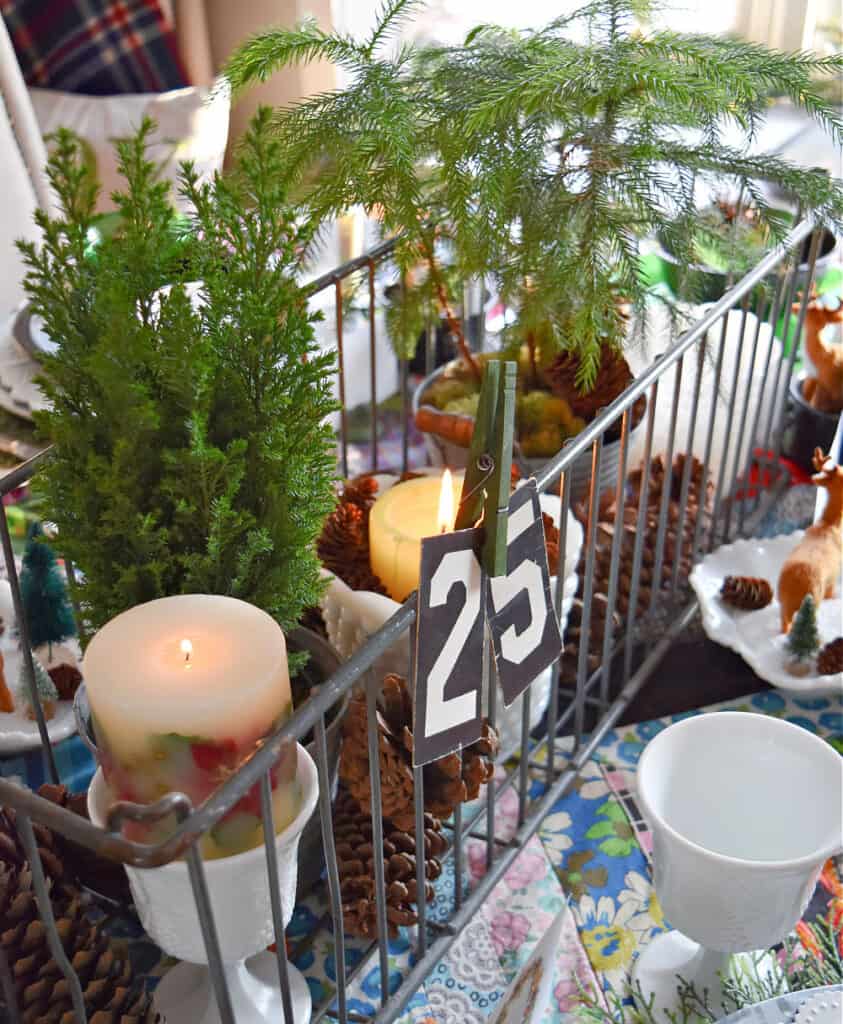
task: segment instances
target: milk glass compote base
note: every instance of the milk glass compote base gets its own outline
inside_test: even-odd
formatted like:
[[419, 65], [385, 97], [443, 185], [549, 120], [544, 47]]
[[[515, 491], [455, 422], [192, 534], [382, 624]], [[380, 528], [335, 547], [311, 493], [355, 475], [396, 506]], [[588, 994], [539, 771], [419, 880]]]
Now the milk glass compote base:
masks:
[[679, 981], [692, 984], [699, 995], [707, 991], [709, 1003], [716, 1013], [722, 1002], [722, 979], [749, 970], [766, 971], [763, 956], [755, 952], [756, 966], [736, 954], [767, 950], [790, 932], [805, 910], [824, 862], [843, 845], [843, 760], [829, 744], [800, 727], [768, 716], [733, 712], [717, 712], [684, 719], [661, 732], [646, 747], [638, 766], [638, 791], [641, 809], [653, 835], [654, 886], [665, 917], [677, 930], [656, 938], [637, 960], [632, 981], [643, 1002], [652, 1001], [656, 1020], [679, 1009]]
[[[265, 848], [262, 844], [254, 850], [204, 862], [205, 875], [236, 1024], [264, 1024], [267, 1020], [287, 1024], [308, 1024], [311, 1016], [311, 999], [306, 981], [292, 964], [288, 965], [294, 1020], [284, 1020], [276, 955], [265, 951], [274, 938]], [[144, 929], [163, 951], [182, 961], [165, 976], [155, 991], [155, 1008], [169, 1024], [221, 1024], [186, 862], [180, 860], [153, 869], [126, 868], [135, 904]], [[283, 921], [287, 924], [292, 916], [296, 890], [299, 837], [319, 798], [317, 768], [307, 751], [297, 743], [297, 778], [301, 787], [301, 808], [295, 819], [275, 837]], [[91, 822], [104, 827], [111, 799], [101, 768], [94, 777], [87, 797]]]

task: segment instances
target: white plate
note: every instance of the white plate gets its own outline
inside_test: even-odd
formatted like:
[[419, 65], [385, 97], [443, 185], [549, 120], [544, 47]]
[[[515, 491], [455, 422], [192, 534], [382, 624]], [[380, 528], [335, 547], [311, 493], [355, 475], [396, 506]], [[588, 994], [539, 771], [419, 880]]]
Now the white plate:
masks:
[[[7, 683], [16, 701], [16, 709], [10, 713], [0, 712], [0, 755], [19, 754], [42, 747], [37, 722], [26, 717], [26, 706], [19, 696], [19, 675], [22, 655], [16, 641], [5, 641], [0, 648], [4, 658], [4, 672]], [[60, 701], [56, 704], [54, 716], [46, 723], [51, 744], [55, 744], [77, 732], [73, 712], [72, 701]]]
[[[766, 608], [756, 611], [743, 611], [723, 602], [718, 594], [726, 575], [758, 577], [767, 579], [775, 594], [779, 575], [785, 560], [805, 534], [801, 531], [766, 539], [746, 539], [722, 546], [703, 559], [693, 570], [690, 581], [700, 604], [703, 626], [709, 638], [741, 655], [759, 677], [779, 688], [805, 696], [814, 696], [843, 693], [843, 674], [824, 676], [814, 674], [803, 677], [792, 676], [785, 668], [784, 640], [779, 631], [780, 617], [778, 601], [774, 599]], [[818, 626], [822, 645], [843, 633], [843, 602], [837, 597], [822, 602], [818, 614]], [[843, 572], [836, 588], [839, 596], [843, 592]]]

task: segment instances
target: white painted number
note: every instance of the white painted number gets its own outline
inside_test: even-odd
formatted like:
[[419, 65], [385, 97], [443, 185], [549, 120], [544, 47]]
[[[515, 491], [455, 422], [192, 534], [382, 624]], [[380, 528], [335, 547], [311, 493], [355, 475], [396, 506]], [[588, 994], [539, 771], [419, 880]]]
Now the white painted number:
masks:
[[[517, 597], [522, 590], [527, 592], [530, 610], [530, 625], [519, 634], [512, 624], [500, 636], [500, 646], [503, 657], [512, 664], [519, 665], [538, 647], [542, 639], [548, 612], [541, 569], [535, 561], [524, 561], [509, 575], [490, 579], [490, 586], [494, 611], [498, 613]], [[510, 515], [507, 526], [507, 546], [511, 545], [533, 522], [533, 505], [528, 501]]]
[[476, 715], [477, 697], [475, 692], [470, 692], [445, 700], [445, 689], [452, 670], [468, 640], [481, 609], [481, 568], [472, 550], [449, 551], [442, 559], [431, 580], [429, 604], [432, 609], [445, 604], [453, 587], [459, 585], [465, 588], [465, 601], [444, 645], [428, 675], [425, 723], [427, 737], [458, 726], [473, 719]]

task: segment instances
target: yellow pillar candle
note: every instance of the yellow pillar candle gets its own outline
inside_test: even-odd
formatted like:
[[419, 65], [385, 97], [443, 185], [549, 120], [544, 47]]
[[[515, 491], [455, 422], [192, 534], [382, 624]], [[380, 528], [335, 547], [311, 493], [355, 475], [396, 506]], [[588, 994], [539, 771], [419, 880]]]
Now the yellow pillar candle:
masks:
[[397, 484], [384, 492], [371, 507], [369, 518], [370, 562], [372, 570], [380, 579], [393, 599], [403, 602], [418, 586], [422, 538], [452, 530], [462, 488], [464, 474], [451, 474], [447, 469], [443, 476], [423, 476]]
[[[128, 610], [106, 624], [92, 639], [84, 657], [84, 676], [103, 768], [114, 797], [148, 804], [170, 791], [184, 791], [197, 804], [211, 794], [266, 735], [292, 714], [292, 701], [284, 633], [269, 614], [243, 601], [216, 595], [182, 595], [151, 601]], [[207, 857], [237, 853], [262, 841], [259, 789], [255, 786], [202, 841]], [[297, 814], [299, 800], [295, 777], [295, 749], [292, 744], [273, 769], [275, 824], [279, 831]], [[158, 838], [162, 830], [135, 832], [137, 838]]]

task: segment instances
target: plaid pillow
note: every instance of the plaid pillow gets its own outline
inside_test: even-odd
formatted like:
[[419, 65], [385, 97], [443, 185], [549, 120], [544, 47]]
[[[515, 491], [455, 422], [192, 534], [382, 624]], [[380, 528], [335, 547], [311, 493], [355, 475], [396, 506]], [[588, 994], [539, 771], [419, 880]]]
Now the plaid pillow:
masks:
[[189, 84], [181, 66], [173, 33], [165, 21], [158, 0], [0, 0], [0, 7], [15, 49], [27, 85], [95, 95], [158, 92], [179, 88]]

